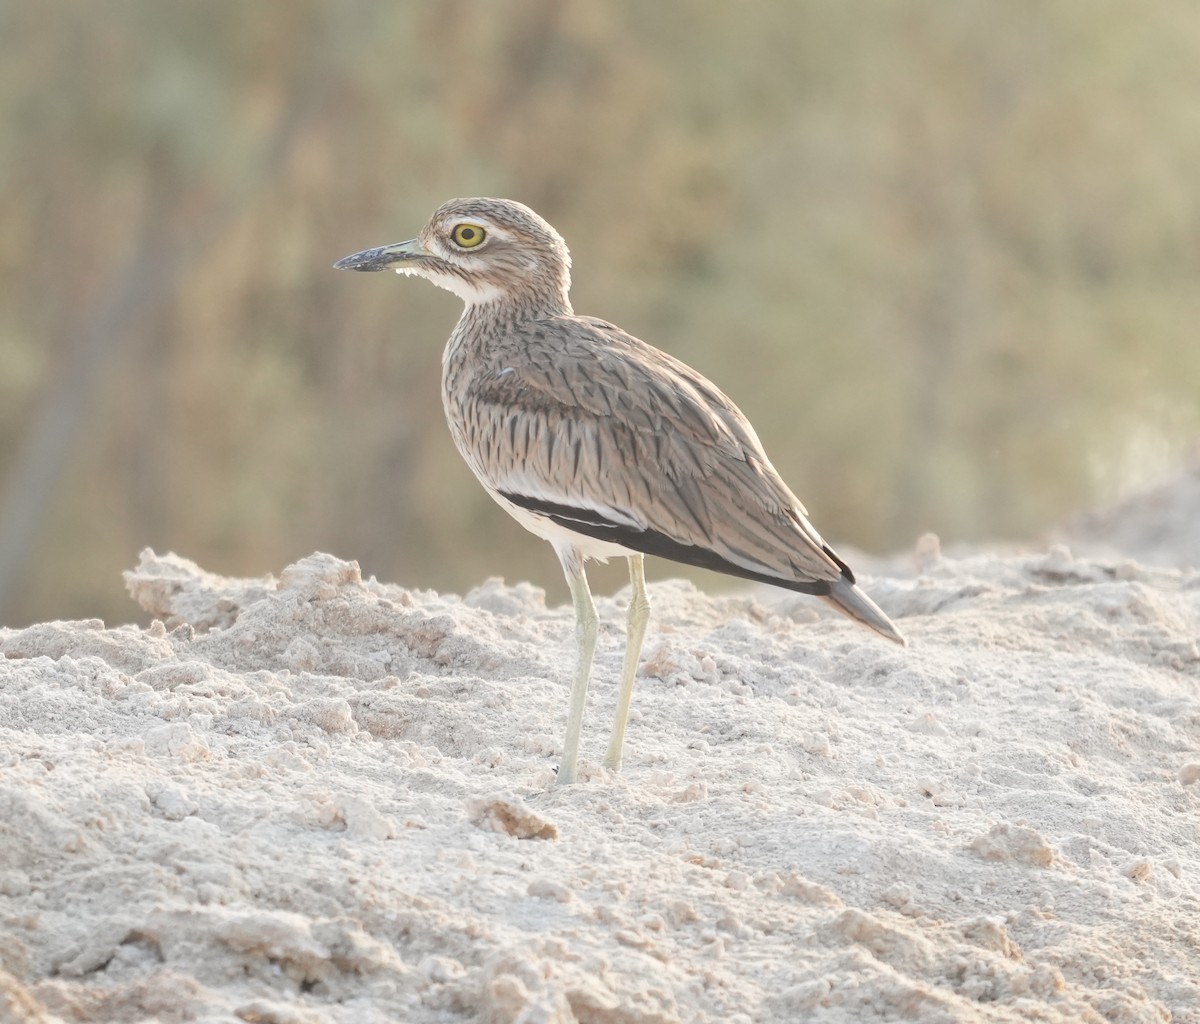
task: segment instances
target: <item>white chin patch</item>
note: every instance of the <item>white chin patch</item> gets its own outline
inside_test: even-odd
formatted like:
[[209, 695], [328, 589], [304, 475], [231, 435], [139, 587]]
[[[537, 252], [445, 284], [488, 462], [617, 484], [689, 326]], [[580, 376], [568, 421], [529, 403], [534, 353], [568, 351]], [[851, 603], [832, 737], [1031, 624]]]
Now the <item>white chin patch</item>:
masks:
[[504, 290], [489, 284], [472, 284], [455, 275], [429, 274], [421, 274], [416, 271], [401, 267], [396, 269], [398, 273], [408, 273], [417, 276], [424, 276], [434, 284], [456, 295], [469, 306], [486, 304], [495, 301], [504, 295]]

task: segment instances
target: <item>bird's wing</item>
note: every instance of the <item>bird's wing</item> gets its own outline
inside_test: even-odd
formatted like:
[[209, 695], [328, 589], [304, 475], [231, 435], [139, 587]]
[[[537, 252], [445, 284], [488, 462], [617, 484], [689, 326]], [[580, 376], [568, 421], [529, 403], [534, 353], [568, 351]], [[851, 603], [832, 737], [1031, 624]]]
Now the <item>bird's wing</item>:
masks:
[[632, 549], [816, 593], [825, 593], [831, 580], [854, 578], [806, 519], [804, 509], [773, 468], [748, 420], [716, 386], [690, 367], [604, 321], [573, 317], [526, 324], [503, 340], [501, 364], [471, 381], [469, 402], [487, 465], [477, 469], [495, 491], [515, 504], [576, 531]]

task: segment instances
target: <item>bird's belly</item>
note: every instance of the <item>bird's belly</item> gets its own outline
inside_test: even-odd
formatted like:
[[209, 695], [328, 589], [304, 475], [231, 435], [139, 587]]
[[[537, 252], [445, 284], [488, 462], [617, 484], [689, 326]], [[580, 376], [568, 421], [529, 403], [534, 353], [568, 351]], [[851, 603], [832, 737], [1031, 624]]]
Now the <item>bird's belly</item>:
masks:
[[638, 553], [620, 545], [575, 532], [549, 519], [514, 504], [489, 488], [489, 493], [497, 503], [527, 530], [552, 544], [557, 551], [565, 547], [573, 547], [586, 559], [593, 559], [605, 562], [612, 557], [630, 557]]
[[500, 423], [481, 423], [472, 416], [469, 403], [443, 381], [443, 398], [447, 421], [456, 447], [473, 474], [492, 498], [526, 529], [550, 543], [560, 552], [567, 547], [574, 548], [586, 559], [605, 561], [615, 556], [630, 557], [638, 553], [614, 543], [579, 533], [555, 522], [549, 518], [514, 504], [499, 493], [503, 486], [497, 478], [497, 471], [518, 461], [500, 433]]

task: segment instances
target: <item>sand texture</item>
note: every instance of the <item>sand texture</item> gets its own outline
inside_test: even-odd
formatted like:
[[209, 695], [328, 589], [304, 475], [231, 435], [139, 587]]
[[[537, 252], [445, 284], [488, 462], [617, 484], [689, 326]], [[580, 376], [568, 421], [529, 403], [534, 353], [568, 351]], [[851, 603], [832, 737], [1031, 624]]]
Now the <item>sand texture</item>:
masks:
[[132, 596], [158, 619], [147, 629], [58, 621], [0, 635], [0, 1021], [245, 1021], [272, 1024], [411, 1022], [662, 1024], [669, 1022], [1200, 1022], [1200, 573], [1068, 552], [944, 554], [932, 540], [865, 584], [912, 640], [906, 651], [827, 613], [812, 599], [767, 590], [713, 598], [682, 582], [651, 584], [653, 610], [620, 777], [601, 768], [624, 641], [624, 594], [597, 600], [602, 624], [578, 786], [553, 787], [575, 650], [570, 607], [548, 608], [538, 587], [492, 580], [461, 598], [361, 580], [357, 565], [319, 554], [253, 582], [212, 576], [183, 558], [146, 553], [127, 579]]

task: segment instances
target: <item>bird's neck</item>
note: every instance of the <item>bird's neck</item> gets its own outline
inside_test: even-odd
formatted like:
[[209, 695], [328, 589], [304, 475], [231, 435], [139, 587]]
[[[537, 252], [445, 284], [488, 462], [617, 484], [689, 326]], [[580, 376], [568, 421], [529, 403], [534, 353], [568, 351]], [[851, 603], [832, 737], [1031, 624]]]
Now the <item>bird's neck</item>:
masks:
[[538, 295], [527, 292], [515, 294], [505, 293], [488, 301], [468, 301], [449, 339], [443, 354], [443, 387], [451, 390], [462, 381], [463, 366], [488, 367], [495, 358], [501, 357], [504, 339], [518, 333], [523, 324], [574, 315], [567, 293], [564, 288], [559, 295]]
[[455, 334], [471, 329], [480, 334], [531, 321], [573, 315], [573, 309], [567, 292], [564, 288], [559, 290], [508, 292], [497, 292], [489, 296], [466, 301]]

